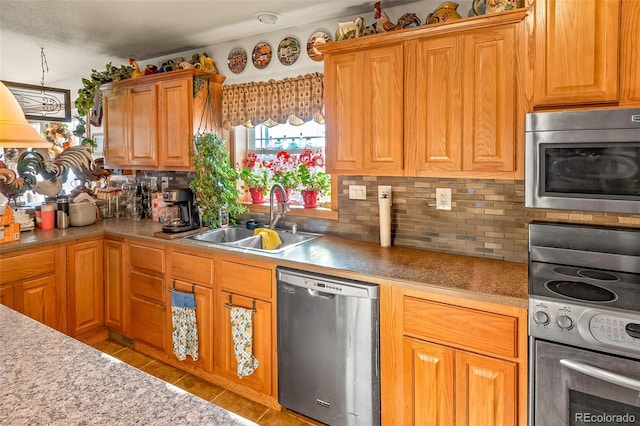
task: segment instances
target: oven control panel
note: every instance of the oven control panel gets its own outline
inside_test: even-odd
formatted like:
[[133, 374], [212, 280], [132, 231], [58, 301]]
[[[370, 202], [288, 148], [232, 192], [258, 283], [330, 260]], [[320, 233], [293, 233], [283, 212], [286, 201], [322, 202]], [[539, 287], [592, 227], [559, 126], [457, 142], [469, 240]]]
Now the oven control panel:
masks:
[[636, 357], [640, 356], [640, 314], [623, 312], [590, 307], [577, 304], [568, 304], [543, 298], [529, 298], [529, 336], [585, 348], [619, 350], [624, 354], [628, 354]]

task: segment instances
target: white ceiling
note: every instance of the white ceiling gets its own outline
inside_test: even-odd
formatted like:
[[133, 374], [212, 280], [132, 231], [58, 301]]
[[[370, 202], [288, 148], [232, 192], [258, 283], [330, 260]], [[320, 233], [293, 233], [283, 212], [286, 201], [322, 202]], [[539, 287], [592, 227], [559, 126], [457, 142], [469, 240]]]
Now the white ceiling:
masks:
[[[374, 1], [358, 0], [281, 0], [277, 1], [221, 0], [196, 1], [190, 0], [63, 0], [40, 1], [30, 0], [0, 0], [0, 80], [40, 85], [43, 74], [41, 62], [41, 47], [44, 48], [49, 71], [44, 75], [45, 86], [55, 82], [89, 75], [91, 69], [103, 70], [106, 63], [111, 62], [115, 65], [128, 64], [128, 57], [144, 60], [253, 36], [271, 31], [299, 27], [321, 20], [372, 12]], [[256, 14], [262, 11], [276, 12], [282, 16], [276, 25], [266, 25], [257, 21]], [[383, 1], [383, 6], [390, 7], [411, 3], [419, 0]]]

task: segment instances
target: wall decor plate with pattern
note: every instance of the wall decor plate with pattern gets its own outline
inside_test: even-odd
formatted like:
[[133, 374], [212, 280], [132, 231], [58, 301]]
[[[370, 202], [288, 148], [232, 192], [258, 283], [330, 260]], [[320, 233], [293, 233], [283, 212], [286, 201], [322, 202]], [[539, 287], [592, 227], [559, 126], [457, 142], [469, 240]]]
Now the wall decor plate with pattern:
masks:
[[288, 66], [294, 64], [300, 56], [300, 44], [298, 40], [294, 37], [286, 37], [279, 43], [278, 52], [278, 58], [280, 62], [284, 65]]
[[262, 41], [255, 45], [252, 54], [252, 61], [254, 65], [257, 69], [263, 69], [268, 66], [271, 60], [272, 56], [272, 49], [269, 43]]
[[229, 52], [228, 59], [228, 64], [229, 70], [236, 74], [241, 73], [245, 68], [247, 64], [247, 54], [243, 48], [238, 47], [233, 49]]
[[309, 38], [307, 42], [307, 52], [310, 58], [315, 61], [323, 61], [323, 55], [320, 51], [316, 49], [316, 46], [324, 44], [333, 40], [330, 34], [324, 31], [315, 31]]

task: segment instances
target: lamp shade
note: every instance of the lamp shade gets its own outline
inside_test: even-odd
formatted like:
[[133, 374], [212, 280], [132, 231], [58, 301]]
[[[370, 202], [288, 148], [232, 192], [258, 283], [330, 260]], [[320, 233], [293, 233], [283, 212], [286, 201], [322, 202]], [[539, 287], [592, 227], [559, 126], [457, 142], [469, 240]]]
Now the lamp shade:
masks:
[[45, 139], [28, 123], [18, 102], [14, 96], [4, 84], [0, 81], [0, 147], [7, 148], [49, 148], [53, 145]]

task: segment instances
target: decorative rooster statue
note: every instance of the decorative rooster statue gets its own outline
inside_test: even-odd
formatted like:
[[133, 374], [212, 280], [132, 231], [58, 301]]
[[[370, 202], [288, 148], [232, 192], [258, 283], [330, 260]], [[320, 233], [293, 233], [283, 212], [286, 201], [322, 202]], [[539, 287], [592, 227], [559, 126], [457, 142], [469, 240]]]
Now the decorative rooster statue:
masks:
[[132, 77], [135, 78], [140, 77], [145, 75], [145, 71], [143, 70], [141, 71], [138, 64], [137, 63], [133, 58], [130, 58], [129, 62], [133, 69]]
[[[14, 171], [7, 168], [5, 163], [0, 162], [0, 192], [8, 198], [14, 199], [26, 190], [31, 189], [40, 194], [51, 197], [55, 196], [62, 190], [62, 185], [67, 178], [68, 170], [72, 170], [78, 179], [84, 183], [104, 178], [112, 173], [93, 160], [89, 150], [83, 146], [76, 146], [65, 149], [52, 160], [35, 151], [24, 152], [17, 160], [17, 167], [18, 177]], [[42, 175], [43, 181], [36, 180], [38, 175]]]
[[397, 30], [407, 28], [412, 25], [419, 26], [421, 25], [421, 21], [415, 13], [406, 13], [399, 18], [397, 24], [392, 23], [386, 13], [382, 9], [379, 1], [374, 4], [374, 17], [376, 20], [376, 31], [379, 33]]

